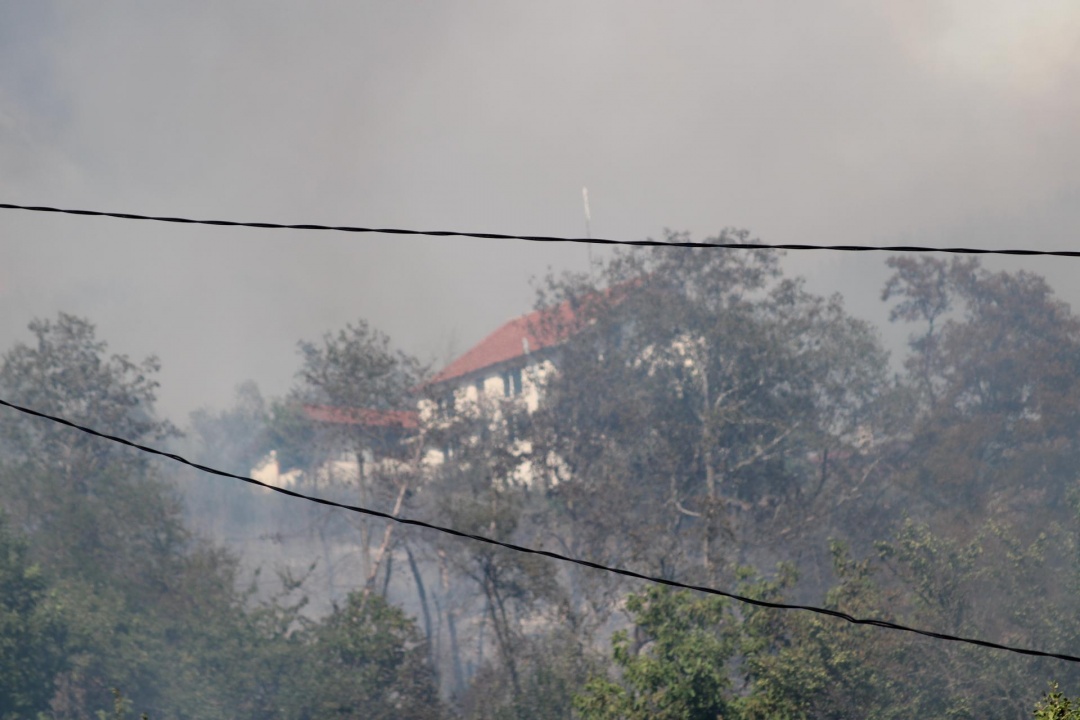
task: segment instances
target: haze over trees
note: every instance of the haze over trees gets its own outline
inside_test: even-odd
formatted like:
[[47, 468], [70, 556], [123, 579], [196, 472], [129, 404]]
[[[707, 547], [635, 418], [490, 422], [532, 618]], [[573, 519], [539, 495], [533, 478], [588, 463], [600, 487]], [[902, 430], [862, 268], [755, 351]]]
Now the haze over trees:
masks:
[[[29, 341], [7, 349], [0, 363], [0, 397], [150, 445], [170, 445], [207, 464], [246, 474], [273, 454], [276, 471], [306, 492], [667, 578], [1073, 655], [1080, 643], [1080, 319], [1031, 272], [991, 272], [972, 260], [895, 256], [881, 298], [912, 333], [899, 373], [893, 372], [876, 328], [852, 316], [839, 298], [814, 296], [767, 251], [696, 252], [660, 248], [616, 255], [589, 274], [549, 277], [539, 288], [538, 306], [572, 311], [539, 314], [540, 331], [564, 339], [545, 356], [557, 370], [542, 376], [539, 407], [532, 413], [505, 404], [499, 415], [443, 405], [426, 367], [361, 318], [318, 342], [301, 341], [295, 388], [283, 398], [265, 398], [253, 384], [240, 385], [234, 406], [173, 423], [155, 414], [157, 361], [111, 354], [90, 320], [65, 314], [31, 323]], [[1040, 717], [1068, 717], [1080, 670], [1072, 665], [666, 590], [595, 571], [331, 511], [188, 472], [62, 427], [4, 410], [0, 420], [0, 717], [92, 718], [113, 708], [115, 687], [133, 711], [154, 717], [669, 718], [1030, 717], [1041, 697]], [[729, 231], [723, 241], [748, 240], [747, 233]], [[1065, 692], [1046, 696], [1048, 680]]]

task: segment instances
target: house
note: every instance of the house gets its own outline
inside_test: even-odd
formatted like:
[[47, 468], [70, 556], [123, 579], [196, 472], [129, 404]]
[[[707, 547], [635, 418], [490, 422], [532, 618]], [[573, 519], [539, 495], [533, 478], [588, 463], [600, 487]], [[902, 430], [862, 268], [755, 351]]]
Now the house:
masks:
[[531, 412], [538, 408], [542, 382], [554, 368], [553, 351], [565, 338], [559, 321], [570, 320], [571, 312], [566, 302], [554, 308], [531, 312], [508, 321], [449, 364], [432, 378], [426, 387], [427, 395], [435, 398], [433, 407], [430, 400], [421, 403], [420, 414], [425, 419], [465, 411], [471, 406], [487, 404], [496, 411], [508, 403]]
[[[510, 477], [518, 484], [531, 485], [535, 477], [531, 443], [523, 437], [522, 427], [524, 419], [539, 408], [544, 383], [556, 369], [558, 349], [573, 332], [575, 316], [569, 301], [519, 316], [503, 324], [436, 374], [427, 385], [425, 399], [420, 404], [421, 421], [435, 431], [463, 419], [479, 420], [484, 428], [480, 434], [500, 430], [507, 443], [504, 448], [521, 459]], [[449, 444], [430, 444], [424, 460], [430, 467], [437, 467], [453, 455], [455, 448]]]
[[[574, 317], [569, 302], [559, 305], [525, 314], [503, 324], [436, 374], [425, 387], [425, 395], [418, 405], [421, 422], [436, 432], [462, 418], [478, 420], [492, 429], [501, 426], [510, 442], [510, 451], [523, 459], [514, 474], [517, 482], [531, 485], [533, 472], [529, 456], [531, 449], [530, 442], [517, 437], [520, 418], [539, 408], [544, 380], [555, 370], [555, 352], [566, 338]], [[437, 467], [453, 456], [454, 448], [449, 443], [430, 443], [424, 458], [429, 467]]]

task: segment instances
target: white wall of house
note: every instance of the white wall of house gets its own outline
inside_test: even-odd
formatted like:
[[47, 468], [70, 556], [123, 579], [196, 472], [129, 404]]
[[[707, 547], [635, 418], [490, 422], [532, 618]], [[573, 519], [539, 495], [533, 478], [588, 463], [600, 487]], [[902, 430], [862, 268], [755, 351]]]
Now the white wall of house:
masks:
[[[302, 474], [299, 470], [292, 470], [285, 473], [281, 472], [279, 462], [276, 455], [276, 451], [271, 451], [263, 460], [250, 471], [250, 476], [257, 481], [279, 488], [294, 488], [298, 483]], [[267, 493], [272, 492], [266, 488], [259, 488], [262, 492]]]
[[[355, 453], [350, 451], [341, 453], [336, 457], [323, 463], [311, 473], [305, 473], [298, 469], [282, 472], [275, 451], [271, 451], [250, 472], [251, 478], [275, 487], [292, 488], [305, 484], [327, 487], [356, 485], [361, 477], [360, 463]], [[363, 456], [363, 475], [390, 478], [410, 471], [408, 463], [394, 458], [377, 458], [369, 451], [364, 451]], [[263, 492], [271, 492], [264, 488]]]
[[[494, 417], [501, 416], [500, 403], [511, 401], [523, 404], [528, 413], [534, 412], [539, 406], [543, 384], [556, 367], [549, 359], [542, 359], [531, 363], [519, 369], [495, 366], [449, 381], [445, 395], [453, 395], [454, 413], [494, 413]], [[441, 411], [437, 400], [423, 399], [418, 405], [421, 421], [428, 423], [437, 422]], [[517, 384], [516, 372], [520, 374], [520, 388]]]
[[[508, 403], [531, 413], [538, 409], [544, 384], [556, 368], [550, 359], [539, 358], [524, 366], [493, 366], [457, 379], [448, 384], [447, 394], [453, 393], [453, 414], [465, 414], [472, 418], [488, 417], [493, 424], [502, 423]], [[522, 462], [514, 471], [513, 482], [529, 485], [533, 483], [535, 474], [532, 462], [529, 458], [532, 448], [528, 441], [515, 441], [514, 452], [522, 457]], [[437, 426], [441, 422], [449, 422], [446, 414], [447, 400], [442, 400], [442, 408], [438, 400], [424, 399], [419, 405], [421, 423]], [[425, 462], [432, 467], [446, 462], [446, 450], [432, 446], [425, 453]]]

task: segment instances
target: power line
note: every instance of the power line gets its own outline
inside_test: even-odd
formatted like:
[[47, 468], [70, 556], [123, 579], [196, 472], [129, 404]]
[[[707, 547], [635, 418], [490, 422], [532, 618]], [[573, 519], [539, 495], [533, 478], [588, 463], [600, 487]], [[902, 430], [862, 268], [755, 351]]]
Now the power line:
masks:
[[22, 413], [61, 424], [99, 438], [118, 443], [143, 452], [167, 458], [209, 474], [238, 480], [295, 498], [408, 525], [427, 529], [523, 553], [532, 554], [653, 583], [728, 598], [743, 603], [761, 607], [782, 610], [800, 610], [836, 618], [858, 625], [866, 625], [916, 634], [940, 640], [957, 642], [1006, 651], [1028, 656], [1044, 657], [1080, 663], [1080, 657], [1003, 644], [916, 628], [875, 618], [859, 618], [840, 611], [814, 606], [774, 602], [753, 598], [709, 587], [689, 584], [636, 572], [544, 550], [531, 548], [422, 521], [398, 516], [368, 508], [340, 503], [278, 487], [247, 477], [195, 463], [177, 454], [170, 453], [98, 431], [62, 418], [37, 411], [0, 399], [0, 404]]
[[302, 230], [415, 236], [458, 237], [550, 243], [576, 243], [594, 245], [649, 247], [710, 248], [749, 250], [761, 249], [803, 251], [817, 250], [851, 252], [886, 252], [1029, 256], [1080, 257], [1080, 251], [1024, 249], [993, 249], [962, 247], [937, 247], [902, 245], [879, 246], [861, 245], [781, 244], [698, 241], [619, 240], [590, 237], [569, 237], [471, 232], [443, 230], [421, 230], [397, 228], [373, 228], [354, 226], [332, 226], [316, 224], [290, 224], [220, 220], [204, 220], [182, 217], [152, 216], [128, 213], [56, 208], [45, 206], [30, 206], [0, 203], [0, 209], [22, 210], [26, 211], [173, 223], [270, 229]]

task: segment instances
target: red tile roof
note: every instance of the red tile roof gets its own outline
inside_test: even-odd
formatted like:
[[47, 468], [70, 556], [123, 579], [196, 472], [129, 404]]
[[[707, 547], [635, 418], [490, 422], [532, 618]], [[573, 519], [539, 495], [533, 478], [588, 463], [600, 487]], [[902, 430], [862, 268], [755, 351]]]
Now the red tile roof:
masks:
[[522, 357], [526, 354], [526, 342], [529, 353], [556, 345], [566, 338], [562, 328], [568, 327], [574, 314], [568, 301], [551, 308], [535, 311], [509, 321], [497, 329], [472, 348], [449, 364], [430, 381], [434, 384], [464, 376], [490, 366]]
[[305, 414], [313, 421], [333, 424], [360, 425], [370, 427], [400, 427], [406, 429], [415, 429], [419, 423], [418, 413], [414, 411], [385, 410], [345, 408], [319, 405], [304, 405]]

